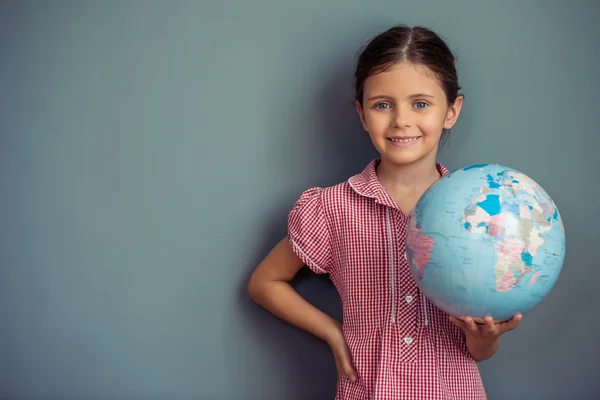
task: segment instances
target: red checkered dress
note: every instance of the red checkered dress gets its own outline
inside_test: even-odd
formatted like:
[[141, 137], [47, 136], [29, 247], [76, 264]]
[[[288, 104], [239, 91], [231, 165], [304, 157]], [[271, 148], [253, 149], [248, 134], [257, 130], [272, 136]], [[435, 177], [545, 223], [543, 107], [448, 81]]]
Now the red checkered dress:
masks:
[[[419, 400], [448, 399], [465, 400], [486, 398], [477, 363], [468, 352], [462, 332], [449, 321], [447, 315], [425, 299], [412, 278], [407, 262], [404, 243], [407, 219], [376, 178], [376, 159], [361, 172], [347, 181], [328, 188], [313, 187], [302, 193], [289, 215], [289, 231], [290, 243], [298, 256], [316, 273], [328, 273], [341, 298], [343, 309], [343, 329], [359, 378], [356, 384], [344, 377], [338, 383], [336, 400]], [[449, 170], [437, 163], [439, 172], [445, 175]]]

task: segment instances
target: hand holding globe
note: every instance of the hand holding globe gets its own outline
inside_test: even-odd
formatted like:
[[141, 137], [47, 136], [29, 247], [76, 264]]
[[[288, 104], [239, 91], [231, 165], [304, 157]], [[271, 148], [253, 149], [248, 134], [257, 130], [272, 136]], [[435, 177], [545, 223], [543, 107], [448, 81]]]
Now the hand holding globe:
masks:
[[490, 358], [497, 350], [499, 346], [499, 339], [501, 335], [516, 328], [519, 324], [522, 318], [522, 314], [517, 314], [508, 321], [500, 322], [494, 322], [493, 318], [489, 316], [485, 317], [482, 323], [476, 323], [472, 317], [465, 317], [461, 319], [451, 316], [449, 318], [456, 326], [462, 329], [465, 334], [466, 342], [467, 347], [470, 353], [476, 360], [481, 361]]

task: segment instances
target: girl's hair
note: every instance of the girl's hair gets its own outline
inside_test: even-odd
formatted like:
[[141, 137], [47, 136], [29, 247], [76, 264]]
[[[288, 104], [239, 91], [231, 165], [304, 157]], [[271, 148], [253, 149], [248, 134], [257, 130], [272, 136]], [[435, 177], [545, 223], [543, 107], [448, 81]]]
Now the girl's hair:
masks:
[[355, 74], [355, 98], [362, 106], [363, 100], [363, 89], [365, 80], [371, 75], [388, 69], [395, 64], [405, 61], [427, 67], [438, 81], [444, 91], [449, 105], [454, 103], [459, 94], [460, 87], [458, 83], [458, 77], [455, 66], [455, 58], [448, 46], [436, 33], [424, 27], [418, 26], [412, 28], [404, 25], [399, 25], [391, 28], [374, 37], [366, 46], [358, 58]]

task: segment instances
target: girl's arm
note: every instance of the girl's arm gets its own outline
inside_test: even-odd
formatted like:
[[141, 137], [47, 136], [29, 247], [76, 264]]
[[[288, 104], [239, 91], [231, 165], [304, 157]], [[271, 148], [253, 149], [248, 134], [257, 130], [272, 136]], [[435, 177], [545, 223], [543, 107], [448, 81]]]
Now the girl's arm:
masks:
[[336, 320], [315, 307], [303, 298], [288, 284], [305, 264], [298, 258], [289, 245], [289, 240], [287, 236], [279, 242], [261, 262], [251, 276], [248, 286], [248, 293], [252, 300], [279, 318], [304, 330], [311, 333], [331, 345], [344, 337], [340, 325]]

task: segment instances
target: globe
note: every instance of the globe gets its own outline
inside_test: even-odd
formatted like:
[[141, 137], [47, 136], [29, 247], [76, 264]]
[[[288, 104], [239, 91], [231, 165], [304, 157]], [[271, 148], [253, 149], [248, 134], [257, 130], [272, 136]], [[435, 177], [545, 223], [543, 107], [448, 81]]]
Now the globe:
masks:
[[459, 318], [470, 316], [480, 323], [485, 316], [490, 316], [497, 322], [508, 320], [518, 313], [524, 314], [540, 303], [554, 286], [562, 269], [566, 249], [565, 232], [561, 216], [554, 202], [542, 187], [522, 172], [498, 164], [479, 164], [456, 170], [442, 177], [423, 194], [409, 218], [406, 239], [406, 253], [412, 275], [423, 294], [439, 308], [449, 314]]

